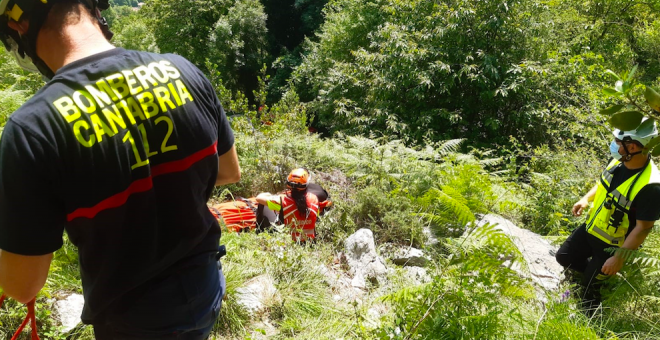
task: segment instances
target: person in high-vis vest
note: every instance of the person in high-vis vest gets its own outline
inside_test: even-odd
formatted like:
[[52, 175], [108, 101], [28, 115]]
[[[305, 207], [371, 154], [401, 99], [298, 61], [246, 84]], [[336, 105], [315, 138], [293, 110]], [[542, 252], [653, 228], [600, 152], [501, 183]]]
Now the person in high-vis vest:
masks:
[[314, 240], [316, 237], [316, 222], [321, 208], [318, 197], [307, 190], [310, 183], [310, 173], [305, 169], [299, 168], [291, 171], [287, 178], [286, 184], [287, 188], [286, 193], [274, 195], [267, 192], [259, 194], [256, 198], [258, 203], [277, 213], [279, 222], [288, 226], [291, 228], [291, 236], [294, 241], [301, 241]]
[[634, 130], [622, 131], [616, 128], [613, 132], [615, 138], [610, 145], [611, 161], [601, 175], [596, 185], [572, 207], [573, 216], [579, 216], [592, 203], [586, 222], [575, 230], [562, 245], [556, 255], [557, 262], [566, 268], [582, 273], [581, 285], [584, 289], [581, 296], [589, 311], [600, 304], [600, 288], [602, 282], [619, 272], [625, 262], [625, 252], [619, 251], [612, 253], [604, 250], [608, 248], [638, 249], [652, 229], [654, 222], [660, 218], [660, 177], [660, 172], [644, 148], [658, 133], [655, 122], [646, 120]]

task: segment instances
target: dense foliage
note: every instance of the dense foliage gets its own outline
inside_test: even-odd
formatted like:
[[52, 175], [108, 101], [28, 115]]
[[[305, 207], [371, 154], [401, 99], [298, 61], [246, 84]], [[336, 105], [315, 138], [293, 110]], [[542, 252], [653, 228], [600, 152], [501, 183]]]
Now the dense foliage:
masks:
[[[319, 42], [309, 44], [309, 54], [296, 72], [296, 87], [303, 100], [310, 101], [319, 124], [332, 130], [393, 135], [416, 142], [461, 137], [476, 142], [507, 144], [510, 135], [536, 145], [558, 138], [583, 138], [584, 134], [554, 130], [554, 123], [569, 121], [581, 130], [596, 123], [588, 118], [604, 101], [599, 90], [603, 83], [603, 71], [607, 66], [626, 69], [646, 55], [635, 39], [641, 28], [648, 30], [657, 18], [657, 11], [647, 11], [652, 4], [630, 1], [601, 3], [580, 1], [544, 2], [523, 0], [502, 2], [480, 1], [347, 1], [337, 0], [330, 3], [326, 10], [326, 21], [319, 31]], [[636, 18], [628, 23], [619, 23], [615, 18], [618, 12]], [[656, 57], [650, 57], [647, 63], [655, 62]]]

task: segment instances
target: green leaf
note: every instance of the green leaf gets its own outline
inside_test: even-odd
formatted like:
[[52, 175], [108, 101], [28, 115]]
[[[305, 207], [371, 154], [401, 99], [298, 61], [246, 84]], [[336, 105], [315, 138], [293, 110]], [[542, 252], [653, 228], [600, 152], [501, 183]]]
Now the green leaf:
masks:
[[616, 74], [616, 73], [611, 70], [607, 69], [605, 72], [605, 74], [609, 74], [613, 76], [618, 80], [621, 78]]
[[609, 87], [605, 87], [604, 89], [603, 87], [603, 93], [608, 96], [614, 96], [622, 94], [613, 88]]
[[652, 156], [656, 157], [660, 156], [660, 147], [657, 147], [653, 148], [652, 153], [651, 151]]
[[623, 111], [615, 114], [609, 119], [609, 123], [614, 127], [618, 129], [626, 131], [635, 129], [639, 126], [644, 116], [641, 112], [637, 111]]
[[631, 83], [629, 81], [625, 81], [624, 83], [623, 81], [622, 89], [624, 94], [629, 92], [631, 88]]
[[623, 84], [624, 82], [620, 80], [618, 80], [615, 84], [615, 90], [618, 92], [623, 93]]
[[652, 126], [655, 122], [655, 119], [651, 118], [644, 120], [636, 129], [643, 130], [648, 127]]
[[629, 73], [626, 79], [626, 82], [631, 82], [636, 72], [638, 65], [635, 65]]
[[660, 94], [657, 93], [654, 89], [649, 86], [646, 86], [646, 89], [644, 95], [647, 102], [652, 109], [656, 111], [660, 112]]
[[626, 105], [620, 104], [616, 105], [614, 105], [608, 108], [600, 110], [599, 112], [600, 114], [609, 116], [620, 111]]
[[[645, 151], [647, 152], [651, 151], [655, 152], [654, 148], [660, 143], [660, 136], [656, 136], [656, 137], [649, 141], [645, 147]], [[660, 148], [656, 148], [658, 149], [658, 152], [660, 152]]]

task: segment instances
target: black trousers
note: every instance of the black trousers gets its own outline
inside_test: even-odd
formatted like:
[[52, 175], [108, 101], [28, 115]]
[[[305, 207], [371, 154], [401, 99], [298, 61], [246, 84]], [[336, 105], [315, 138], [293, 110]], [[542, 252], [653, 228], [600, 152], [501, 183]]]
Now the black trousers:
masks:
[[278, 223], [278, 214], [262, 204], [258, 204], [257, 208], [256, 217], [256, 233], [262, 232], [271, 231], [271, 223]]
[[153, 287], [143, 296], [135, 300], [128, 310], [118, 314], [109, 315], [103, 324], [94, 324], [94, 332], [96, 340], [145, 340], [149, 339], [170, 340], [203, 340], [208, 338], [219, 315], [223, 297], [226, 291], [225, 279], [219, 261], [195, 268], [169, 277]]
[[604, 250], [613, 247], [587, 232], [585, 223], [582, 225], [573, 231], [573, 232], [560, 247], [556, 255], [556, 259], [559, 264], [568, 269], [572, 269], [584, 274], [580, 283], [584, 288], [582, 298], [587, 301], [600, 301], [600, 294], [599, 292], [602, 282], [610, 277], [604, 274], [601, 269], [604, 264], [612, 255]]

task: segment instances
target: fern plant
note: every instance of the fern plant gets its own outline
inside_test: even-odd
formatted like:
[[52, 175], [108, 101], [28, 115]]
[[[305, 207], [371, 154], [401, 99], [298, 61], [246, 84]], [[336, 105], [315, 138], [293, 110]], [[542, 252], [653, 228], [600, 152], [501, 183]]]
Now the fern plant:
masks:
[[505, 338], [506, 319], [516, 314], [516, 310], [503, 303], [503, 299], [518, 299], [531, 297], [529, 286], [511, 267], [516, 264], [522, 266], [522, 255], [513, 242], [501, 231], [488, 223], [477, 228], [477, 219], [468, 205], [468, 199], [452, 186], [445, 186], [441, 189], [435, 188], [428, 191], [422, 200], [436, 207], [436, 213], [422, 213], [421, 215], [437, 223], [444, 223], [443, 214], [454, 216], [458, 225], [468, 226], [464, 237], [445, 239], [443, 245], [446, 254], [441, 260], [439, 273], [430, 284], [402, 290], [383, 298], [394, 305], [397, 311], [396, 324], [403, 332], [397, 334], [390, 329], [382, 329], [379, 334], [380, 338], [391, 337], [406, 339], [416, 338], [427, 339], [490, 339]]

